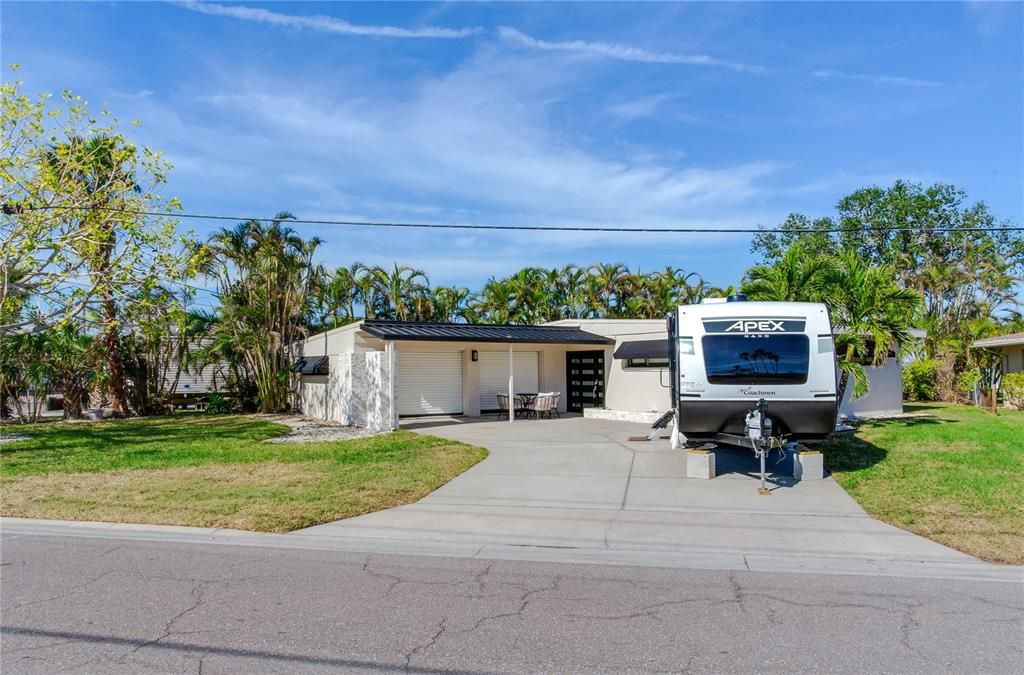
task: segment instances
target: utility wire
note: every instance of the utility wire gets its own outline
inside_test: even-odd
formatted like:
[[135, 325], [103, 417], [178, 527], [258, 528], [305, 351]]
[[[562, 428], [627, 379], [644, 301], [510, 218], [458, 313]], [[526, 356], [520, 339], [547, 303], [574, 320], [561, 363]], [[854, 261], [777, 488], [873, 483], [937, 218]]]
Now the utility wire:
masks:
[[[360, 220], [323, 220], [284, 218], [282, 222], [293, 224], [393, 228], [553, 232], [593, 232], [678, 234], [695, 233], [728, 234], [764, 234], [773, 233], [796, 234], [837, 233], [851, 231], [840, 227], [817, 229], [788, 228], [784, 227], [763, 228], [642, 227], [634, 228], [607, 226], [549, 226], [392, 222]], [[271, 222], [278, 219], [272, 218], [158, 211], [147, 211], [98, 206], [74, 206], [53, 205], [34, 207], [21, 207], [25, 210], [99, 210], [127, 215], [242, 222], [247, 221]], [[1024, 226], [965, 227], [908, 225], [891, 227], [870, 227], [865, 229], [891, 232], [912, 231], [947, 232], [1009, 232], [1024, 231]]]

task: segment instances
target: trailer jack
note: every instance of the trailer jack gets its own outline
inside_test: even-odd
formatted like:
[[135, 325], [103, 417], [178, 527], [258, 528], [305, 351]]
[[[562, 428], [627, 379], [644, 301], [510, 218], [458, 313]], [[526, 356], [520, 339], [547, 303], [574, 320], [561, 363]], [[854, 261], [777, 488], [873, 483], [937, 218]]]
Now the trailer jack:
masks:
[[770, 496], [773, 492], [767, 488], [766, 473], [766, 458], [772, 449], [783, 447], [782, 439], [772, 435], [771, 430], [772, 426], [771, 421], [767, 416], [767, 401], [763, 398], [758, 401], [755, 409], [746, 415], [744, 436], [720, 433], [715, 436], [716, 441], [723, 443], [751, 449], [760, 462], [760, 486], [757, 491], [757, 495]]

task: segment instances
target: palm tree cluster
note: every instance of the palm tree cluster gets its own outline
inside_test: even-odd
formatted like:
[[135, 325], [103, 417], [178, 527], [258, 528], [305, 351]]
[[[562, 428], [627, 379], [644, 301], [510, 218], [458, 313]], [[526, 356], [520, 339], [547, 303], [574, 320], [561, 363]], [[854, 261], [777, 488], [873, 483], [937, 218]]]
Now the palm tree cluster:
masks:
[[263, 412], [286, 411], [290, 405], [290, 365], [288, 348], [305, 335], [317, 274], [312, 258], [321, 241], [316, 238], [305, 240], [283, 224], [293, 216], [283, 211], [268, 223], [252, 220], [215, 232], [208, 244], [209, 257], [204, 271], [218, 286], [220, 303], [214, 316], [207, 317], [209, 339], [202, 349], [209, 361], [221, 360], [229, 369], [229, 383], [236, 392], [251, 396], [257, 409]]
[[922, 305], [921, 296], [913, 290], [901, 287], [891, 266], [866, 264], [856, 252], [845, 251], [832, 255], [810, 255], [800, 244], [793, 244], [776, 264], [755, 266], [747, 271], [742, 286], [742, 292], [752, 300], [766, 300], [825, 303], [829, 306], [836, 337], [837, 362], [842, 371], [839, 390], [844, 393], [850, 377], [854, 379], [853, 396], [860, 397], [867, 393], [868, 384], [865, 365], [880, 366], [891, 354], [906, 355], [917, 343], [910, 331], [920, 317]]
[[314, 284], [310, 325], [319, 328], [329, 328], [356, 320], [360, 309], [366, 318], [427, 321], [512, 324], [533, 324], [565, 319], [598, 318], [664, 318], [675, 306], [697, 302], [703, 297], [732, 293], [732, 288], [721, 289], [713, 287], [697, 274], [672, 267], [649, 273], [633, 272], [623, 263], [598, 263], [585, 267], [573, 265], [557, 268], [528, 267], [503, 278], [492, 277], [477, 291], [455, 286], [431, 286], [425, 271], [406, 266], [377, 267], [356, 263], [349, 267], [339, 267], [333, 272], [320, 271]]

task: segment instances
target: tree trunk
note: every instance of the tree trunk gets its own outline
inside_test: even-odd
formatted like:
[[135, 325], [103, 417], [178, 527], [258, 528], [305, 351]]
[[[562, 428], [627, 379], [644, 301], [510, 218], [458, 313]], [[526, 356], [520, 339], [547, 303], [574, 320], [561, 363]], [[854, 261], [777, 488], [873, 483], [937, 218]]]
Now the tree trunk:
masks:
[[64, 393], [63, 416], [65, 420], [76, 420], [82, 418], [82, 400], [85, 392], [79, 383], [71, 382], [64, 382], [61, 387]]
[[117, 309], [113, 298], [108, 294], [103, 303], [104, 343], [108, 369], [111, 406], [115, 416], [120, 416], [128, 413], [128, 407], [126, 383], [122, 346], [117, 320]]

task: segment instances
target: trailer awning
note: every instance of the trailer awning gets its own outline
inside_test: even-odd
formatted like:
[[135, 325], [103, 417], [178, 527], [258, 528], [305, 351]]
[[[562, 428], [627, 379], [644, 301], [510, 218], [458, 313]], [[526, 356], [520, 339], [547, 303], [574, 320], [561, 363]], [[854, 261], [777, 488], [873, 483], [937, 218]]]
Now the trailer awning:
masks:
[[646, 340], [628, 341], [621, 343], [615, 351], [613, 355], [614, 359], [664, 359], [668, 357], [668, 342], [666, 338], [659, 340]]

